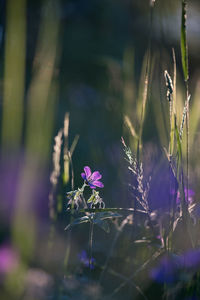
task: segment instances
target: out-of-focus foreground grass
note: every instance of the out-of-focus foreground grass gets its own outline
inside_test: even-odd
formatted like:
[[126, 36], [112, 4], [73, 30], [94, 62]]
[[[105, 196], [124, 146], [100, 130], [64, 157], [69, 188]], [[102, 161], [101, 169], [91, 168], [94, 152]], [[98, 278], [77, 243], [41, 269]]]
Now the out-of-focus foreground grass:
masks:
[[[149, 19], [149, 3], [133, 5], [132, 16], [123, 1], [99, 4], [98, 1], [84, 1], [72, 1], [66, 4], [59, 1], [42, 1], [40, 17], [37, 22], [37, 36], [32, 57], [27, 67], [27, 45], [31, 38], [28, 34], [28, 13], [31, 8], [31, 1], [21, 0], [7, 0], [6, 3], [2, 85], [1, 122], [0, 179], [1, 194], [0, 215], [0, 286], [2, 299], [46, 299], [46, 295], [58, 299], [56, 295], [63, 295], [60, 285], [65, 275], [70, 275], [66, 284], [74, 290], [77, 283], [73, 276], [73, 270], [79, 274], [79, 269], [75, 267], [77, 260], [76, 254], [87, 245], [88, 228], [81, 231], [82, 235], [75, 232], [74, 239], [63, 232], [68, 220], [65, 216], [65, 202], [64, 195], [70, 186], [68, 179], [60, 177], [62, 184], [60, 195], [54, 199], [61, 205], [59, 220], [49, 220], [48, 196], [51, 190], [49, 178], [52, 166], [53, 137], [63, 125], [63, 115], [70, 110], [70, 120], [73, 133], [82, 135], [74, 157], [75, 181], [80, 182], [80, 170], [86, 165], [92, 165], [94, 169], [102, 169], [105, 190], [104, 194], [106, 206], [132, 206], [132, 201], [127, 192], [127, 173], [124, 166], [124, 156], [119, 138], [123, 135], [136, 153], [138, 137], [143, 141], [144, 160], [149, 171], [155, 163], [154, 171], [155, 179], [160, 176], [164, 157], [162, 149], [167, 147], [169, 139], [169, 109], [166, 97], [166, 90], [163, 73], [166, 68], [172, 76], [173, 72], [173, 63], [171, 47], [174, 42], [177, 61], [177, 94], [176, 101], [177, 123], [180, 127], [184, 103], [184, 86], [181, 73], [179, 49], [175, 40], [162, 36], [162, 29], [157, 31], [163, 17], [171, 18], [169, 23], [174, 24], [173, 13], [176, 14], [177, 5], [170, 1], [159, 9], [153, 20], [151, 48], [151, 60], [148, 79], [146, 74], [148, 39], [148, 29], [146, 23]], [[200, 173], [198, 163], [200, 138], [199, 133], [199, 118], [200, 104], [199, 100], [200, 80], [196, 67], [191, 80], [192, 94], [190, 118], [190, 179], [197, 196], [200, 191], [198, 184]], [[119, 270], [128, 255], [133, 250], [137, 261], [137, 254], [146, 255], [146, 248], [142, 250], [135, 249], [129, 239], [132, 233], [124, 234], [118, 246], [113, 264], [117, 261]], [[97, 230], [95, 250], [103, 266], [111, 238]], [[88, 289], [95, 300], [95, 287], [88, 285]], [[186, 158], [186, 146], [183, 138], [183, 157]], [[135, 22], [131, 32], [126, 32], [133, 20]], [[66, 166], [62, 167], [61, 174], [70, 166], [65, 160]], [[71, 239], [72, 246], [71, 254], [68, 244]], [[71, 255], [70, 267], [68, 271], [69, 255]], [[140, 133], [141, 121], [144, 128]], [[194, 64], [198, 57], [194, 55]], [[119, 20], [124, 24], [121, 28]], [[115, 234], [111, 230], [110, 237]], [[140, 31], [137, 37], [137, 27]]]
[[17, 298], [24, 294], [26, 285], [27, 300], [35, 297], [28, 289], [35, 289], [50, 282], [47, 274], [38, 268], [30, 269], [30, 265], [35, 261], [34, 256], [40, 252], [41, 258], [38, 257], [38, 263], [45, 255], [42, 248], [41, 241], [48, 244], [48, 231], [45, 227], [48, 213], [48, 205], [47, 205], [49, 169], [51, 162], [51, 148], [58, 89], [56, 69], [58, 61], [59, 45], [59, 4], [52, 1], [44, 3], [41, 16], [34, 57], [32, 63], [30, 80], [27, 80], [27, 58], [27, 5], [26, 0], [13, 1], [9, 0], [6, 4], [6, 27], [4, 56], [2, 117], [1, 136], [1, 207], [2, 244], [0, 250], [2, 254], [0, 270], [4, 284], [2, 291], [2, 299]]

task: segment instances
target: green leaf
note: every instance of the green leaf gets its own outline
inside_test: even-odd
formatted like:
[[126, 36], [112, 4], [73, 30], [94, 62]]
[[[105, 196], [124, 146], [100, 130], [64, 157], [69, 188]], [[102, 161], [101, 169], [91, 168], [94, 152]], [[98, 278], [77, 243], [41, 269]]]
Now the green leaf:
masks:
[[73, 222], [66, 226], [65, 230], [68, 230], [70, 227], [84, 223], [86, 223], [90, 221], [90, 218], [87, 216], [83, 216], [83, 217], [75, 219]]
[[187, 8], [187, 4], [186, 0], [182, 0], [182, 14], [181, 31], [181, 51], [182, 65], [184, 76], [184, 80], [187, 81], [189, 77], [188, 66], [188, 50], [187, 46], [186, 29], [186, 24], [187, 14], [186, 16]]
[[96, 197], [95, 199], [95, 194], [92, 194], [88, 200], [87, 199], [87, 203], [89, 203], [93, 202], [94, 204]]
[[110, 219], [122, 217], [123, 216], [117, 213], [111, 212], [111, 211], [109, 212], [99, 212], [94, 215], [94, 222], [97, 220], [101, 220]]
[[91, 209], [86, 208], [88, 209], [80, 209], [79, 212], [82, 213], [89, 212], [93, 213], [102, 212], [114, 212], [118, 211], [131, 212], [138, 213], [147, 214], [147, 212], [143, 210], [131, 208], [102, 208], [96, 209], [98, 208], [93, 209], [89, 208]]

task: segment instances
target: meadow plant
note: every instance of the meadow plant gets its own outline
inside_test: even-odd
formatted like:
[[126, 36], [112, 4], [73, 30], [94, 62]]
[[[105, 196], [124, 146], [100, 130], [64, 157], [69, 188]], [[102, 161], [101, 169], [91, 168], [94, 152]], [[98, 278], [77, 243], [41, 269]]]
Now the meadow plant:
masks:
[[[2, 113], [2, 158], [14, 145], [17, 151], [24, 137], [24, 152], [23, 163], [18, 176], [13, 168], [1, 167], [1, 175], [2, 197], [11, 201], [14, 193], [16, 199], [12, 214], [11, 235], [10, 242], [0, 244], [0, 283], [6, 296], [11, 294], [13, 299], [75, 299], [150, 299], [192, 300], [200, 299], [200, 240], [199, 236], [200, 224], [200, 205], [197, 191], [192, 181], [198, 171], [195, 165], [190, 175], [190, 166], [197, 163], [190, 153], [192, 148], [198, 140], [196, 133], [199, 123], [199, 81], [194, 97], [189, 88], [189, 74], [187, 35], [187, 0], [181, 0], [181, 17], [180, 58], [173, 47], [172, 56], [173, 73], [170, 65], [161, 66], [162, 70], [159, 74], [159, 84], [163, 86], [162, 103], [155, 109], [154, 89], [154, 68], [157, 56], [153, 52], [152, 34], [156, 1], [151, 0], [149, 5], [150, 23], [147, 42], [148, 46], [143, 58], [140, 79], [135, 80], [132, 66], [134, 62], [131, 46], [125, 52], [122, 64], [105, 59], [112, 75], [110, 85], [123, 101], [122, 123], [118, 141], [122, 151], [116, 154], [122, 156], [122, 165], [118, 167], [114, 155], [111, 162], [120, 170], [113, 181], [117, 180], [117, 175], [124, 180], [125, 191], [122, 197], [118, 194], [119, 186], [115, 184], [113, 195], [117, 195], [119, 199], [109, 199], [105, 191], [112, 186], [106, 183], [106, 171], [94, 171], [82, 161], [83, 171], [78, 173], [74, 165], [75, 160], [73, 155], [79, 140], [79, 135], [75, 136], [70, 145], [70, 127], [75, 116], [79, 121], [78, 108], [89, 110], [96, 96], [99, 107], [101, 102], [92, 89], [81, 86], [80, 90], [86, 90], [92, 100], [88, 103], [79, 94], [79, 88], [75, 92], [76, 108], [72, 115], [65, 114], [63, 127], [56, 132], [52, 149], [52, 171], [49, 177], [50, 188], [46, 198], [48, 202], [50, 226], [38, 226], [33, 204], [39, 193], [37, 189], [43, 182], [43, 178], [47, 165], [52, 133], [57, 91], [56, 75], [58, 45], [57, 36], [60, 29], [56, 13], [56, 1], [48, 2], [47, 11], [41, 19], [41, 31], [37, 44], [33, 76], [27, 95], [27, 115], [25, 119], [23, 103], [25, 84], [25, 55], [26, 9], [24, 0], [19, 7], [15, 2], [13, 8], [9, 0], [8, 12], [10, 10], [11, 25], [17, 28], [16, 53], [11, 52], [12, 29], [8, 29], [6, 39], [4, 105]], [[160, 137], [158, 154], [154, 162], [151, 154], [149, 168], [145, 150], [149, 147], [144, 138], [149, 124], [155, 123], [159, 127], [151, 131]], [[183, 75], [183, 90], [181, 103], [177, 82], [177, 58], [181, 60]], [[88, 10], [78, 3], [66, 5], [69, 20], [79, 4], [83, 11]], [[14, 16], [17, 9], [23, 14], [21, 29], [17, 27]], [[37, 268], [37, 259], [33, 259], [33, 251], [37, 247], [36, 256], [48, 271]], [[37, 231], [47, 237], [38, 247], [36, 236]], [[94, 142], [92, 152], [97, 160], [99, 152]], [[121, 201], [121, 207], [108, 207], [117, 200]], [[151, 107], [154, 108], [155, 119], [152, 123]], [[10, 98], [14, 99], [17, 110], [13, 113], [13, 104]], [[91, 160], [92, 164], [100, 167], [99, 161]], [[106, 106], [113, 109], [110, 98]], [[113, 107], [121, 112], [115, 101]], [[23, 66], [17, 77], [19, 65]], [[24, 122], [28, 127], [22, 131]], [[10, 79], [14, 84], [10, 90]], [[12, 187], [6, 197], [7, 188]], [[11, 126], [10, 117], [14, 120]], [[11, 172], [15, 177], [10, 179]]]
[[[77, 209], [79, 208], [79, 204], [83, 204], [84, 209], [85, 208], [89, 208], [89, 206], [92, 208], [98, 207], [99, 208], [104, 208], [105, 206], [104, 202], [103, 202], [101, 197], [99, 195], [99, 191], [98, 193], [95, 189], [98, 187], [102, 188], [104, 187], [103, 183], [99, 180], [103, 176], [97, 171], [96, 171], [92, 173], [90, 167], [86, 166], [84, 168], [84, 173], [81, 173], [81, 176], [84, 180], [83, 186], [73, 191], [67, 192], [67, 197], [69, 200], [67, 205], [67, 209]], [[84, 191], [86, 186], [90, 187], [91, 190], [92, 188], [92, 193], [86, 202], [84, 195]]]
[[[90, 254], [90, 260], [84, 249], [79, 255], [80, 262], [93, 269], [92, 260], [100, 270], [99, 284], [103, 284], [105, 275], [111, 274], [121, 279], [122, 283], [112, 291], [108, 298], [109, 299], [115, 296], [127, 285], [133, 285], [143, 299], [148, 299], [148, 288], [145, 293], [133, 280], [139, 273], [148, 270], [149, 277], [155, 284], [162, 285], [162, 299], [167, 299], [174, 292], [174, 299], [184, 299], [180, 296], [184, 290], [186, 295], [196, 297], [196, 292], [192, 293], [190, 289], [186, 290], [183, 285], [193, 280], [193, 284], [198, 291], [199, 285], [194, 277], [199, 275], [199, 253], [200, 241], [197, 235], [199, 224], [199, 206], [195, 198], [195, 193], [189, 184], [189, 105], [191, 97], [188, 86], [189, 75], [186, 30], [186, 22], [187, 2], [182, 0], [181, 48], [181, 54], [186, 94], [181, 117], [177, 115], [176, 90], [176, 64], [175, 49], [172, 50], [174, 69], [173, 80], [167, 69], [164, 73], [164, 79], [166, 86], [166, 96], [169, 107], [168, 147], [163, 146], [164, 161], [168, 169], [168, 178], [164, 178], [168, 183], [168, 204], [165, 210], [161, 203], [161, 208], [153, 209], [150, 201], [151, 183], [154, 178], [153, 169], [150, 175], [145, 174], [143, 159], [143, 146], [142, 136], [145, 123], [145, 113], [150, 81], [151, 59], [151, 40], [149, 44], [149, 48], [146, 58], [146, 67], [143, 76], [143, 90], [139, 92], [142, 96], [136, 111], [136, 127], [128, 115], [124, 115], [124, 122], [128, 129], [131, 137], [129, 141], [134, 148], [129, 147], [122, 136], [121, 140], [132, 181], [128, 183], [133, 200], [133, 207], [125, 208], [106, 208], [96, 188], [102, 188], [101, 175], [98, 171], [92, 173], [90, 167], [84, 167], [84, 171], [81, 175], [84, 180], [82, 187], [67, 193], [68, 202], [67, 209], [73, 213], [77, 211], [85, 215], [80, 218], [76, 218], [65, 228], [68, 229], [75, 225], [88, 222], [99, 225], [104, 229], [106, 228], [104, 221], [110, 220], [116, 231], [109, 251], [102, 267]], [[131, 236], [135, 245], [147, 245], [150, 252], [143, 250], [143, 255], [146, 261], [140, 257], [141, 263], [135, 271], [129, 276], [123, 276], [112, 269], [112, 259], [125, 224], [136, 228], [139, 232]], [[91, 195], [85, 200], [84, 191], [87, 186], [92, 190]], [[90, 229], [90, 248], [92, 248], [93, 228], [91, 233]], [[155, 1], [151, 1], [151, 14], [154, 6]], [[122, 215], [125, 211], [129, 212], [128, 216]], [[129, 257], [128, 261], [134, 261], [133, 257]], [[186, 149], [183, 142], [186, 136]], [[154, 200], [162, 202], [162, 198]], [[184, 235], [184, 241], [182, 241], [182, 235]]]

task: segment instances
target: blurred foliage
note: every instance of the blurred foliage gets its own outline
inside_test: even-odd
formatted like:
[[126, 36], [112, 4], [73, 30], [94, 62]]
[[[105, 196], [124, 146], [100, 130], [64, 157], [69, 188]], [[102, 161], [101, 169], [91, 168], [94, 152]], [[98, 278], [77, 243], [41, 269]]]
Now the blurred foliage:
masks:
[[[174, 67], [172, 48], [174, 48], [177, 65], [176, 106], [177, 128], [180, 129], [185, 99], [184, 77], [182, 71], [180, 46], [181, 28], [181, 1], [155, 1], [154, 7], [150, 7], [150, 1], [122, 0], [37, 0], [0, 0], [0, 117], [1, 127], [0, 186], [1, 194], [0, 217], [0, 246], [9, 244], [10, 249], [5, 256], [13, 263], [13, 256], [9, 253], [16, 253], [18, 264], [14, 263], [12, 272], [0, 273], [0, 284], [2, 299], [75, 299], [100, 299], [104, 292], [109, 294], [120, 286], [121, 281], [126, 283], [114, 297], [121, 300], [127, 292], [127, 299], [145, 299], [139, 287], [141, 282], [146, 295], [154, 299], [163, 293], [163, 288], [149, 279], [149, 269], [154, 262], [148, 262], [147, 267], [137, 272], [140, 268], [139, 262], [145, 265], [148, 254], [157, 260], [157, 252], [152, 251], [160, 246], [158, 241], [152, 240], [144, 224], [144, 218], [140, 217], [135, 230], [130, 226], [116, 237], [117, 220], [113, 220], [109, 235], [99, 228], [95, 228], [93, 251], [97, 262], [91, 282], [89, 271], [78, 261], [77, 254], [82, 250], [87, 248], [89, 230], [88, 223], [75, 227], [69, 234], [63, 231], [67, 223], [76, 221], [66, 213], [65, 192], [81, 185], [81, 172], [84, 166], [90, 165], [92, 169], [101, 170], [105, 187], [102, 193], [106, 207], [128, 207], [132, 205], [132, 198], [128, 185], [131, 179], [128, 173], [120, 140], [122, 135], [136, 154], [137, 148], [141, 146], [146, 175], [153, 173], [153, 183], [158, 180], [163, 190], [162, 185], [166, 178], [163, 174], [167, 164], [163, 149], [168, 148], [170, 132], [169, 113], [164, 75], [165, 69], [173, 78]], [[192, 0], [188, 5], [188, 25], [187, 29], [190, 79], [189, 90], [191, 94], [190, 107], [190, 182], [198, 200], [200, 171], [198, 161], [200, 145], [199, 130], [199, 63], [200, 6], [198, 0]], [[53, 167], [52, 156], [54, 139], [63, 127], [63, 147], [59, 159], [62, 164], [58, 185], [51, 191], [49, 178]], [[105, 275], [102, 279], [102, 286], [97, 283], [113, 240], [115, 241]], [[52, 206], [58, 209], [56, 217], [49, 220], [49, 195], [52, 191]], [[185, 135], [183, 141], [183, 161], [185, 158]], [[147, 238], [141, 241], [141, 235]], [[148, 245], [148, 237], [152, 244]]]

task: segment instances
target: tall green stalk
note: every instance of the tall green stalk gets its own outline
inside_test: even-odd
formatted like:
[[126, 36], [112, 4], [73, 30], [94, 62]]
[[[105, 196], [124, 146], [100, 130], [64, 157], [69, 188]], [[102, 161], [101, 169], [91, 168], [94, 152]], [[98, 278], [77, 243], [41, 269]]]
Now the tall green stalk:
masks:
[[188, 82], [189, 78], [188, 59], [188, 50], [187, 41], [186, 30], [187, 10], [187, 2], [186, 0], [182, 0], [182, 11], [181, 32], [181, 53], [182, 65], [185, 83], [186, 95], [185, 103], [186, 111], [186, 200], [188, 203], [188, 199], [189, 179], [189, 100], [188, 102], [189, 94]]

